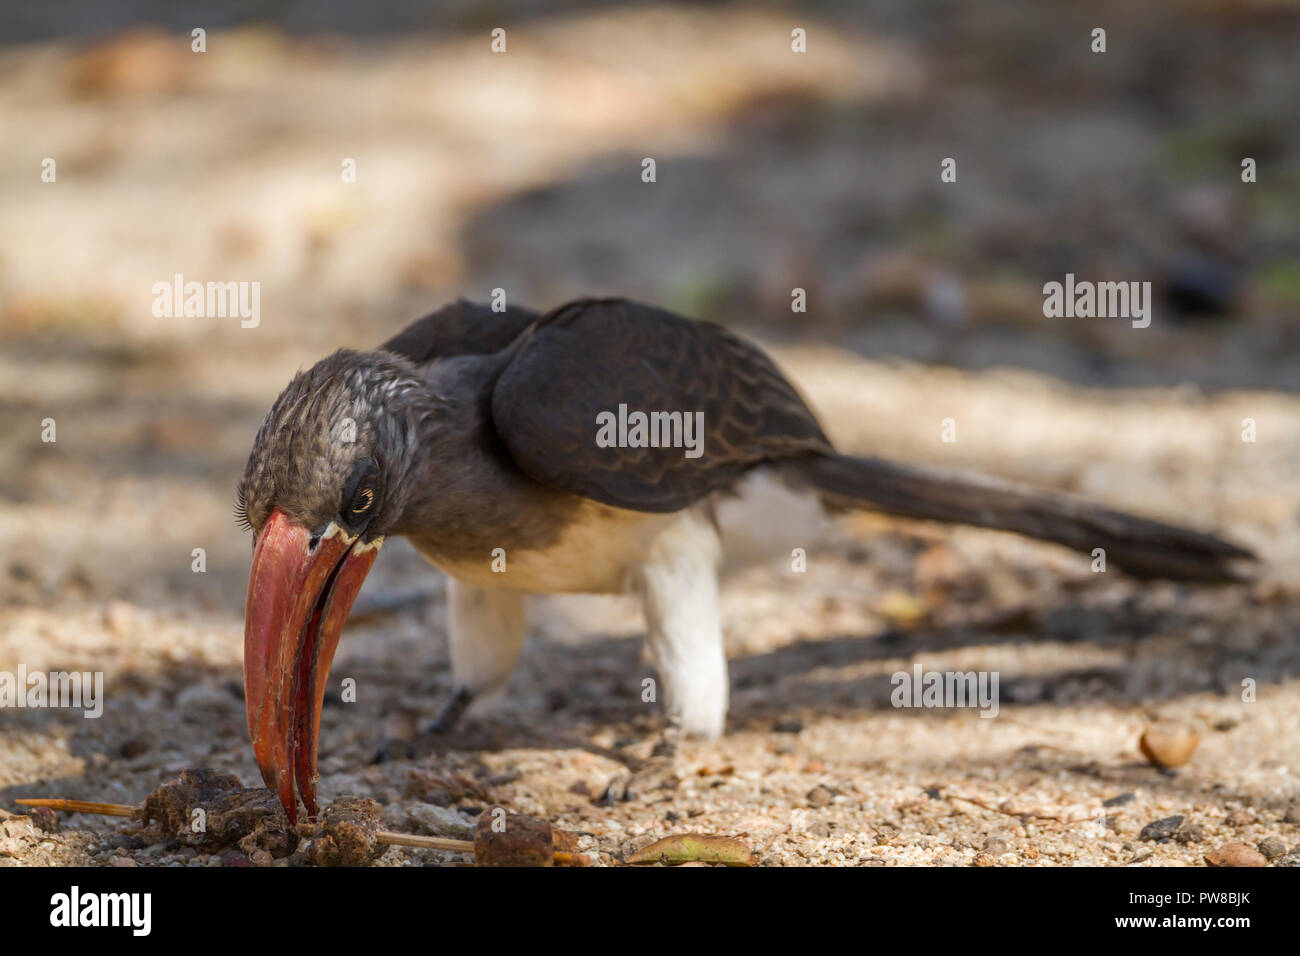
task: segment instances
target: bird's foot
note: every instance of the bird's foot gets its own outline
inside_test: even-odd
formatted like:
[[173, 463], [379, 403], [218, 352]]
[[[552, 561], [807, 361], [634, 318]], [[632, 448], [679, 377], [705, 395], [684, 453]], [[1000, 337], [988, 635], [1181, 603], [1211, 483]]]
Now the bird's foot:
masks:
[[668, 724], [651, 751], [650, 759], [662, 758], [672, 761], [676, 756], [678, 744], [682, 737], [681, 725], [674, 721]]
[[434, 735], [444, 735], [451, 732], [456, 726], [473, 700], [473, 695], [467, 688], [460, 688], [455, 691], [434, 720], [425, 729], [426, 733]]
[[636, 800], [643, 794], [656, 790], [675, 789], [680, 781], [675, 772], [678, 741], [681, 737], [680, 727], [675, 723], [670, 723], [653, 746], [649, 757], [629, 764], [628, 769], [620, 772], [610, 781], [601, 797], [601, 802], [608, 804]]

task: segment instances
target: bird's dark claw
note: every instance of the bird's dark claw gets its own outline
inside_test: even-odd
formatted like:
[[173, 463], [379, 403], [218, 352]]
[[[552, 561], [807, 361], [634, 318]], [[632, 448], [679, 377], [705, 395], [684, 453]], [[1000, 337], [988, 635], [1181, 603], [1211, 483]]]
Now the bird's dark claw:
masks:
[[395, 739], [388, 739], [383, 742], [371, 757], [370, 764], [374, 765], [386, 763], [390, 761], [403, 759], [408, 760], [413, 759], [415, 755], [414, 748], [410, 741]]
[[427, 733], [437, 735], [445, 735], [454, 729], [469, 706], [473, 699], [473, 695], [468, 689], [460, 688], [455, 691], [434, 720], [426, 728]]
[[670, 761], [676, 756], [677, 747], [682, 735], [680, 725], [674, 721], [670, 721], [655, 744], [650, 756], [654, 758], [664, 758]]
[[637, 761], [611, 779], [599, 801], [607, 806], [626, 801], [635, 801], [643, 794], [654, 790], [675, 789], [678, 782], [675, 772], [677, 745], [681, 735], [679, 726], [675, 722], [669, 724], [656, 742], [648, 758]]

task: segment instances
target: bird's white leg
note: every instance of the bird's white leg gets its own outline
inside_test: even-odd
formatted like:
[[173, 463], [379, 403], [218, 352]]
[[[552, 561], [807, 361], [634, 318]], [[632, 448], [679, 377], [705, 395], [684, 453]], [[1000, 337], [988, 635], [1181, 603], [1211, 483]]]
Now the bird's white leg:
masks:
[[431, 728], [437, 733], [450, 730], [472, 701], [502, 689], [513, 671], [526, 636], [527, 620], [522, 593], [508, 589], [486, 588], [449, 577], [447, 592], [447, 618], [454, 694]]
[[643, 600], [650, 649], [662, 679], [664, 704], [669, 719], [688, 735], [714, 740], [723, 733], [728, 703], [728, 674], [719, 618], [718, 593], [719, 537], [708, 516], [699, 511], [686, 511], [655, 538], [644, 561], [637, 567], [634, 580]]

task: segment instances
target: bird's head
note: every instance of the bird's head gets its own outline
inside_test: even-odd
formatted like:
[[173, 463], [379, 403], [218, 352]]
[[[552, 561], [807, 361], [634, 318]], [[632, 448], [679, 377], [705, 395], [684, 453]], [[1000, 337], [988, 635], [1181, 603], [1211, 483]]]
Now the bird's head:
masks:
[[315, 785], [320, 714], [330, 667], [345, 619], [387, 533], [395, 526], [405, 506], [403, 492], [421, 427], [436, 413], [438, 402], [408, 362], [388, 353], [340, 351], [298, 374], [277, 399], [259, 429], [237, 495], [237, 515], [255, 536], [246, 605], [244, 664], [247, 720], [261, 774], [268, 788], [278, 794], [291, 820], [296, 820], [295, 783], [310, 816], [316, 816]]

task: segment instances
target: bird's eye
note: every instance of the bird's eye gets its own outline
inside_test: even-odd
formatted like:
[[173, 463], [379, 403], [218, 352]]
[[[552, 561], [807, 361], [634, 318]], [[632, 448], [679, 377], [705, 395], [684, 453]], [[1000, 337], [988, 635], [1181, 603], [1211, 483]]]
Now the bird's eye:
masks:
[[351, 529], [358, 530], [369, 523], [376, 515], [382, 493], [382, 478], [377, 463], [371, 459], [363, 459], [354, 466], [353, 471], [343, 490], [340, 513], [343, 523]]

